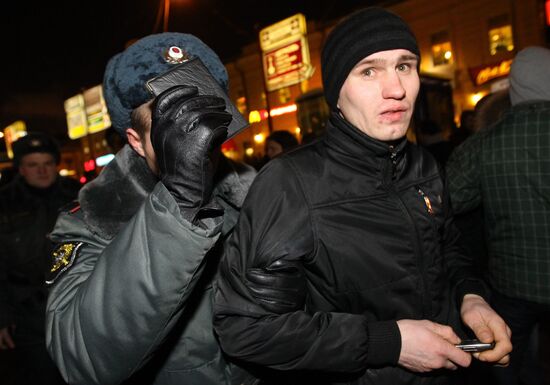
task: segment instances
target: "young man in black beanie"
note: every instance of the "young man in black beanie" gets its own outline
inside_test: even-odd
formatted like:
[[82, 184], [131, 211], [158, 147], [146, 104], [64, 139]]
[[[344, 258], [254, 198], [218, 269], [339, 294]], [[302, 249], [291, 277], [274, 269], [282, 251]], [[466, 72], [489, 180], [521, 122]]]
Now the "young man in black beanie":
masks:
[[255, 174], [251, 167], [229, 161], [222, 156], [220, 146], [226, 137], [232, 115], [225, 111], [225, 99], [198, 90], [196, 85], [205, 79], [193, 72], [194, 80], [169, 88], [155, 97], [145, 88], [148, 80], [168, 72], [173, 75], [172, 69], [188, 60], [200, 59], [221, 88], [226, 90], [228, 78], [225, 68], [216, 54], [197, 37], [182, 33], [161, 33], [144, 37], [108, 61], [104, 77], [103, 91], [114, 127], [128, 142], [94, 180], [83, 187], [78, 198], [78, 204], [61, 214], [51, 237], [57, 243], [51, 272], [46, 324], [47, 348], [69, 384], [154, 384], [229, 385], [245, 383], [244, 373], [226, 359], [215, 338], [212, 323], [212, 284], [226, 239], [234, 226], [244, 196]]
[[472, 335], [487, 343], [496, 342], [492, 350], [473, 354], [482, 361], [506, 364], [511, 348], [509, 330], [503, 320], [486, 303], [487, 290], [482, 280], [473, 273], [470, 260], [460, 248], [443, 181], [435, 160], [425, 151], [407, 141], [406, 136], [419, 86], [418, 64], [419, 52], [415, 37], [400, 17], [381, 8], [367, 8], [352, 15], [335, 27], [327, 39], [322, 56], [325, 95], [332, 112], [324, 138], [273, 160], [259, 173], [246, 198], [239, 221], [221, 266], [215, 297], [215, 326], [223, 348], [230, 356], [277, 371], [265, 375], [266, 382], [313, 384], [340, 383], [367, 384], [443, 384], [448, 382], [452, 370], [470, 365], [472, 355], [454, 346], [466, 335], [461, 329], [461, 320]]

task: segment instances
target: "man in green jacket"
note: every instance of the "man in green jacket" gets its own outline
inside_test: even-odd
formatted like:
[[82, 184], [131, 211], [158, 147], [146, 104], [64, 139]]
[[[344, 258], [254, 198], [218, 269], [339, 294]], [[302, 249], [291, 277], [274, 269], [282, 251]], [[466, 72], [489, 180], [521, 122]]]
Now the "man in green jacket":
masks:
[[220, 152], [220, 145], [226, 137], [231, 115], [224, 111], [225, 103], [222, 98], [197, 94], [197, 88], [189, 85], [172, 87], [154, 99], [145, 87], [146, 81], [169, 70], [188, 58], [199, 58], [223, 89], [227, 87], [227, 73], [216, 54], [195, 36], [179, 33], [164, 33], [143, 38], [109, 60], [104, 77], [103, 90], [114, 128], [129, 141], [95, 180], [86, 185], [79, 195], [79, 203], [61, 215], [51, 238], [57, 243], [51, 272], [47, 314], [47, 348], [66, 380], [72, 384], [243, 384], [244, 373], [228, 362], [219, 348], [212, 329], [211, 286], [225, 240], [231, 232], [241, 203], [254, 176], [253, 168], [228, 161]]
[[[511, 328], [513, 348], [510, 367], [493, 369], [498, 384], [519, 384], [519, 376], [530, 336], [536, 324], [550, 316], [550, 91], [550, 50], [542, 47], [528, 47], [518, 53], [511, 66], [509, 95], [512, 107], [499, 121], [470, 138], [451, 155], [447, 167], [450, 195], [455, 212], [465, 214], [481, 208], [483, 212], [488, 256], [488, 278], [493, 290], [492, 305]], [[544, 379], [540, 375], [536, 382], [528, 382], [542, 384]]]

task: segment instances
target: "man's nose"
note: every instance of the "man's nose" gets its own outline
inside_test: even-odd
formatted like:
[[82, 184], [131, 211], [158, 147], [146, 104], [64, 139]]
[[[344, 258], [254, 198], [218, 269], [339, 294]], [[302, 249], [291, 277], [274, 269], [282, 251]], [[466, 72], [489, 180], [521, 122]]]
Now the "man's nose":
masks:
[[403, 86], [400, 76], [396, 73], [392, 71], [387, 73], [387, 75], [384, 80], [383, 86], [382, 93], [383, 98], [388, 99], [395, 99], [399, 100], [404, 98], [406, 93], [405, 89]]

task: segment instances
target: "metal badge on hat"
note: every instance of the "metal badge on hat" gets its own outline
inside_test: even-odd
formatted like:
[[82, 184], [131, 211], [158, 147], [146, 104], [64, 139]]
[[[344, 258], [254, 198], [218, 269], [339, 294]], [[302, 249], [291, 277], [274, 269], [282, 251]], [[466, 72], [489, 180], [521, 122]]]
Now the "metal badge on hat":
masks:
[[164, 58], [167, 63], [174, 64], [179, 64], [189, 60], [190, 59], [189, 54], [180, 48], [176, 46], [171, 46], [166, 50], [164, 54]]

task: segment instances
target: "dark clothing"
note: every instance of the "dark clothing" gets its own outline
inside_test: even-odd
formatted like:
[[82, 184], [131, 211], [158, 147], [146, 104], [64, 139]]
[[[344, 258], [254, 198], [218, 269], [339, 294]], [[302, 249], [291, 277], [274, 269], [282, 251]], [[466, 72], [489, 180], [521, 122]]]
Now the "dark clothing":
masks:
[[[543, 305], [527, 301], [510, 298], [495, 291], [492, 296], [491, 301], [491, 306], [505, 321], [512, 331], [513, 350], [510, 356], [510, 365], [507, 367], [497, 367], [491, 368], [492, 374], [499, 384], [508, 385], [526, 384], [527, 385], [544, 385], [541, 363], [538, 360], [538, 352], [535, 353], [534, 357], [528, 356], [527, 352], [529, 347], [531, 335], [537, 323], [544, 322], [550, 315], [550, 305]], [[538, 346], [538, 340], [535, 344], [536, 349]], [[527, 368], [529, 373], [524, 373]]]
[[492, 305], [512, 330], [511, 340], [513, 347], [510, 367], [493, 369], [498, 384], [519, 384], [521, 372], [529, 371], [534, 383], [542, 383], [542, 375], [531, 369], [534, 365], [529, 361], [523, 361], [529, 338], [535, 326], [550, 310], [550, 156], [550, 101], [533, 101], [516, 104], [493, 126], [476, 134], [453, 152], [447, 164], [447, 172], [453, 207], [457, 212], [466, 213], [482, 208], [488, 254], [487, 276], [496, 294]]
[[433, 384], [446, 382], [444, 370], [421, 376], [396, 366], [400, 354], [401, 340], [396, 321], [400, 319], [427, 319], [452, 326], [459, 332], [459, 318], [452, 290], [458, 288], [457, 296], [470, 292], [484, 293], [484, 288], [469, 269], [471, 261], [462, 253], [449, 209], [445, 187], [435, 160], [423, 149], [404, 140], [391, 145], [371, 139], [337, 115], [332, 115], [325, 138], [275, 159], [263, 168], [250, 190], [221, 268], [215, 300], [215, 326], [223, 348], [234, 357], [279, 370], [317, 371], [317, 377], [310, 373], [298, 382], [319, 384], [342, 381], [355, 384]]
[[[0, 191], [0, 234], [2, 247], [0, 253], [1, 266], [0, 271], [0, 327], [5, 327], [18, 320], [33, 319], [37, 316], [43, 317], [46, 300], [45, 273], [50, 264], [52, 245], [47, 236], [53, 228], [60, 208], [76, 198], [80, 185], [76, 180], [59, 177], [56, 183], [48, 189], [42, 191], [28, 186], [22, 177], [18, 176]], [[38, 338], [43, 339], [43, 329]]]
[[454, 151], [447, 164], [447, 173], [453, 208], [457, 213], [465, 213], [483, 206], [489, 261], [488, 271], [491, 284], [499, 292], [510, 297], [550, 305], [550, 105], [550, 101], [517, 104], [494, 126], [478, 133]]
[[51, 238], [74, 251], [66, 270], [52, 280], [47, 309], [46, 338], [48, 349], [69, 384], [155, 384], [226, 385], [243, 383], [244, 373], [227, 361], [215, 338], [212, 325], [212, 284], [225, 241], [236, 222], [240, 205], [256, 172], [250, 168], [230, 161], [221, 162], [213, 195], [224, 210], [224, 216], [202, 219], [202, 226], [195, 225], [184, 219], [174, 197], [150, 170], [142, 158], [127, 144], [102, 171], [98, 177], [83, 188], [79, 195], [80, 209], [69, 210], [60, 215]]
[[436, 142], [424, 146], [424, 148], [433, 155], [440, 165], [444, 166], [446, 163], [453, 149], [452, 143], [448, 141], [443, 140]]
[[[52, 377], [57, 375], [45, 349], [45, 333], [44, 328], [47, 291], [44, 281], [46, 271], [49, 267], [52, 244], [48, 236], [54, 225], [60, 208], [76, 198], [80, 185], [76, 180], [61, 177], [48, 189], [36, 189], [27, 185], [22, 177], [16, 176], [14, 180], [0, 190], [0, 271], [0, 328], [15, 325], [13, 336], [16, 347], [14, 353], [29, 366], [35, 368], [31, 370], [18, 364], [19, 373], [17, 381], [21, 383], [32, 383], [25, 380], [20, 376], [38, 375], [41, 383], [47, 383], [47, 372], [37, 370], [42, 366], [53, 372]], [[31, 357], [36, 357], [36, 361], [30, 362]]]

